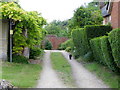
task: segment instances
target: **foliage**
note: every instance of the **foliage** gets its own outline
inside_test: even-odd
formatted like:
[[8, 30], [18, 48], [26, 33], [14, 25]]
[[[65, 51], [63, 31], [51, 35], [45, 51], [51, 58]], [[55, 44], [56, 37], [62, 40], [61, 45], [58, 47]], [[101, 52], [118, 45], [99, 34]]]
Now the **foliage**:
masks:
[[35, 48], [30, 49], [30, 57], [28, 58], [33, 59], [35, 59], [42, 54], [43, 51], [41, 51], [43, 50], [37, 47], [33, 47]]
[[5, 62], [4, 64], [3, 62], [2, 68], [3, 72], [2, 70], [2, 78], [11, 82], [11, 84], [12, 84], [17, 88], [34, 88], [36, 86], [37, 82], [37, 81], [39, 78], [40, 73], [42, 70], [42, 66], [39, 64], [25, 64], [15, 63], [11, 63]]
[[87, 36], [88, 40], [89, 40], [96, 37], [107, 35], [107, 33], [109, 33], [112, 29], [112, 27], [107, 25], [87, 25], [86, 27], [85, 25], [85, 29]]
[[94, 57], [93, 59], [93, 55], [92, 51], [87, 52], [83, 57], [79, 57], [81, 58], [85, 61], [91, 62], [92, 60], [93, 62]]
[[95, 38], [90, 41], [92, 50], [93, 50], [93, 53], [96, 61], [108, 66], [111, 70], [118, 72], [118, 68], [117, 68], [115, 63], [111, 52], [111, 48], [109, 43], [108, 38], [107, 36], [105, 36], [101, 37]]
[[50, 41], [46, 40], [45, 43], [45, 49], [47, 50], [51, 50], [52, 49], [52, 45]]
[[28, 64], [28, 58], [27, 58], [23, 56], [17, 55], [13, 55], [13, 59], [12, 59], [14, 63], [23, 63]]
[[79, 29], [74, 29], [72, 33], [73, 42], [76, 49], [75, 48], [77, 56], [82, 56], [86, 54], [88, 51], [89, 53], [89, 47], [87, 38], [85, 30], [82, 28], [77, 28]]
[[65, 50], [65, 51], [70, 52], [71, 52], [71, 47], [67, 47]]
[[[12, 29], [14, 30], [13, 37], [13, 53], [22, 53], [23, 48], [27, 46], [28, 47], [34, 47], [34, 45], [39, 45], [45, 34], [43, 33], [44, 31], [42, 28], [43, 24], [44, 26], [46, 22], [43, 17], [41, 17], [39, 13], [35, 11], [28, 12], [23, 10], [19, 5], [13, 2], [2, 2], [1, 5], [2, 3], [0, 11], [2, 14], [2, 19], [9, 19], [15, 22], [15, 24], [13, 28]], [[27, 33], [27, 35], [24, 34]]]
[[105, 64], [105, 60], [104, 62], [103, 59], [104, 61], [103, 56], [101, 49], [101, 46], [100, 37], [96, 37], [98, 38], [95, 38], [90, 41], [91, 49], [92, 49], [95, 60], [100, 63]]
[[64, 50], [68, 47], [70, 47], [72, 50], [74, 48], [73, 41], [74, 40], [70, 39], [61, 44], [59, 48], [60, 50]]
[[108, 35], [109, 35], [109, 40], [112, 50], [112, 54], [114, 58], [114, 60], [118, 67], [120, 68], [120, 28], [116, 29], [115, 29], [111, 31]]
[[57, 21], [55, 20], [45, 26], [46, 31], [47, 29], [48, 34], [57, 35], [59, 37], [67, 37], [68, 35], [67, 27], [68, 23], [67, 21]]
[[101, 12], [99, 8], [99, 5], [97, 3], [93, 2], [90, 3], [86, 6], [82, 6], [78, 8], [74, 11], [74, 15], [69, 22], [69, 28], [71, 29], [78, 28], [76, 27], [81, 28], [82, 28], [87, 25], [95, 25], [102, 24], [103, 16], [102, 18]]

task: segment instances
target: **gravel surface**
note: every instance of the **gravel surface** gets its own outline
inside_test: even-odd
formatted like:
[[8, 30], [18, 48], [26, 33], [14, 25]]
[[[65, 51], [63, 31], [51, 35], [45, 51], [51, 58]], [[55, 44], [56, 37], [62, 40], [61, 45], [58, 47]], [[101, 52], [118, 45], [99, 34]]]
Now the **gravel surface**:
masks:
[[83, 65], [79, 63], [75, 60], [72, 57], [72, 61], [71, 59], [70, 61], [68, 55], [70, 54], [64, 51], [54, 50], [45, 50], [46, 54], [45, 52], [43, 63], [43, 71], [41, 72], [40, 79], [38, 82], [37, 88], [66, 88], [66, 87], [61, 81], [58, 77], [56, 73], [52, 68], [50, 58], [50, 53], [53, 52], [61, 52], [66, 59], [67, 59], [70, 64], [72, 68], [73, 77], [75, 80], [76, 85], [77, 87], [75, 88], [110, 88], [102, 82], [103, 81], [98, 78], [92, 73], [83, 67]]
[[83, 65], [79, 63], [75, 60], [72, 58], [72, 60], [69, 60], [68, 55], [70, 54], [64, 51], [62, 51], [63, 56], [67, 59], [70, 64], [72, 68], [73, 76], [75, 80], [78, 87], [81, 88], [110, 88], [106, 85], [92, 73], [83, 67]]
[[52, 68], [50, 58], [50, 52], [52, 51], [46, 50], [45, 53], [43, 61], [43, 71], [41, 72], [40, 79], [38, 82], [37, 88], [66, 88], [66, 87], [61, 81], [58, 77], [56, 73]]

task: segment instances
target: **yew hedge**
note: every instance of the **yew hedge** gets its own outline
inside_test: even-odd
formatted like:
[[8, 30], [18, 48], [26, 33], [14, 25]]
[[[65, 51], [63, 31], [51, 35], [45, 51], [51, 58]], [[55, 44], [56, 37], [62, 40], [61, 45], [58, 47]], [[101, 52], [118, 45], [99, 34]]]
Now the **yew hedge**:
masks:
[[112, 50], [112, 54], [115, 62], [120, 69], [120, 27], [119, 29], [115, 29], [111, 31], [108, 35], [109, 40]]
[[87, 38], [86, 33], [84, 29], [85, 28], [76, 28], [78, 29], [74, 29], [72, 32], [72, 36], [74, 45], [76, 49], [75, 48], [76, 52], [76, 55], [77, 57], [85, 55], [89, 50], [89, 47]]
[[112, 29], [112, 27], [107, 25], [88, 25], [84, 27], [86, 28], [85, 29], [87, 36], [88, 40], [92, 39], [93, 38], [103, 36], [108, 34], [106, 33], [109, 33]]
[[95, 58], [95, 60], [99, 61], [98, 62], [108, 66], [111, 70], [119, 72], [118, 71], [118, 69], [115, 63], [112, 55], [111, 50], [110, 44], [108, 40], [108, 36], [103, 36], [101, 37], [95, 38], [90, 40], [91, 47]]

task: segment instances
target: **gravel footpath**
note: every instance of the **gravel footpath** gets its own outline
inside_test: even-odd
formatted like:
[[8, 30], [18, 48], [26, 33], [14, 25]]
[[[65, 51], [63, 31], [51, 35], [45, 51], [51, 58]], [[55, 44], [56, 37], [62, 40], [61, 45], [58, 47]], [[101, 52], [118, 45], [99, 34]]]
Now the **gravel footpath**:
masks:
[[45, 53], [43, 61], [43, 69], [40, 76], [40, 80], [38, 82], [37, 88], [66, 88], [66, 87], [61, 81], [58, 77], [56, 73], [52, 68], [50, 58], [50, 52], [52, 51], [46, 50]]
[[72, 68], [72, 70], [73, 76], [76, 82], [76, 85], [80, 88], [110, 88], [106, 85], [99, 79], [93, 74], [83, 67], [83, 65], [79, 63], [75, 60], [72, 58], [72, 60], [69, 60], [68, 55], [70, 54], [64, 51], [62, 51], [63, 56], [67, 59], [70, 64]]

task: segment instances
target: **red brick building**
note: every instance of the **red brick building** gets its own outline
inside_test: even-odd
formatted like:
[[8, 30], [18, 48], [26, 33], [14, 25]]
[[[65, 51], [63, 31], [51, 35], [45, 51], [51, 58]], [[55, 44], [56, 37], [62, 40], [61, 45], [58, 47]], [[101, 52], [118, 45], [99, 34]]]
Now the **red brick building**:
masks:
[[112, 27], [115, 28], [120, 28], [120, 0], [108, 0], [110, 1], [106, 4], [103, 2], [100, 3], [100, 8], [102, 12], [102, 14], [104, 18], [103, 23], [104, 25], [110, 23], [111, 23]]

